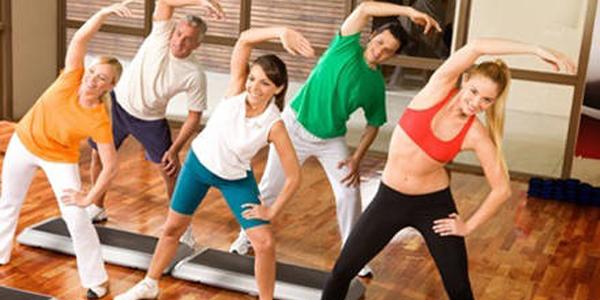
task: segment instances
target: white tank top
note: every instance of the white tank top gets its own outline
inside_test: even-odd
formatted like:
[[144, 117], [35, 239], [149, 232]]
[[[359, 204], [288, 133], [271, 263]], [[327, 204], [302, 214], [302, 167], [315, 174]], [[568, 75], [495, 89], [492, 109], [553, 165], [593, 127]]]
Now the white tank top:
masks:
[[246, 107], [245, 102], [247, 93], [245, 92], [239, 95], [222, 99], [214, 110], [205, 128], [192, 142], [192, 150], [202, 164], [214, 174], [225, 179], [232, 180], [245, 178], [247, 171], [251, 170], [250, 161], [261, 148], [268, 144], [268, 137], [270, 130], [274, 123], [280, 120], [280, 112], [272, 100], [263, 113], [251, 118], [246, 118]]

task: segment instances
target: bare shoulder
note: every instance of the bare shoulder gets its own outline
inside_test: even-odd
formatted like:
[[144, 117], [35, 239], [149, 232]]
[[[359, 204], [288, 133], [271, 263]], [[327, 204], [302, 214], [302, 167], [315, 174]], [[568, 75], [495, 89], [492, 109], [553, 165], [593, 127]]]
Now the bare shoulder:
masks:
[[486, 126], [482, 123], [483, 122], [476, 117], [475, 118], [465, 137], [463, 144], [463, 149], [467, 149], [474, 150], [479, 146], [484, 145], [488, 143], [493, 143], [490, 137]]
[[269, 133], [269, 142], [276, 142], [281, 139], [287, 137], [287, 130], [284, 124], [283, 120], [279, 119], [272, 125], [270, 130]]

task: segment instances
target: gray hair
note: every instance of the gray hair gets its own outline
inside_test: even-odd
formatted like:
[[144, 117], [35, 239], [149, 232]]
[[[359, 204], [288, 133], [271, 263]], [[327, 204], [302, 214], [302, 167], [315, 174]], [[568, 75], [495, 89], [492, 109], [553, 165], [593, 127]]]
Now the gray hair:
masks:
[[193, 15], [189, 14], [185, 16], [185, 20], [187, 24], [193, 27], [198, 29], [198, 42], [202, 41], [204, 37], [207, 30], [207, 24], [200, 17]]

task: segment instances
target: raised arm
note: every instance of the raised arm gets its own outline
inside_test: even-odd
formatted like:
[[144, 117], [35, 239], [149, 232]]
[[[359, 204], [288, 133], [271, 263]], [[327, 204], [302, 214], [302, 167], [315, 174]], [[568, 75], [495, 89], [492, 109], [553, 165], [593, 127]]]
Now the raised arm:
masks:
[[490, 38], [485, 38], [473, 40], [450, 56], [434, 73], [430, 79], [430, 83], [436, 84], [453, 85], [463, 73], [477, 61], [477, 59], [484, 55], [504, 55], [527, 54], [535, 55], [552, 66], [556, 70], [565, 70], [569, 73], [574, 73], [576, 70], [574, 63], [565, 55], [557, 51], [540, 46], [502, 39]]
[[218, 1], [214, 0], [158, 0], [154, 13], [153, 18], [154, 21], [165, 21], [171, 19], [173, 15], [175, 8], [183, 7], [188, 6], [199, 6], [205, 8], [207, 11], [210, 18], [222, 20], [225, 16], [223, 11]]
[[382, 2], [368, 1], [360, 4], [355, 9], [346, 19], [342, 25], [340, 32], [342, 36], [348, 36], [359, 32], [367, 25], [370, 18], [373, 17], [398, 16], [405, 16], [411, 19], [415, 23], [424, 27], [424, 33], [428, 34], [433, 27], [439, 32], [441, 32], [441, 28], [437, 21], [428, 15], [412, 8], [409, 6], [405, 6]]
[[294, 55], [299, 54], [306, 57], [310, 57], [314, 56], [314, 50], [308, 41], [301, 34], [294, 30], [284, 27], [268, 27], [266, 28], [252, 28], [247, 30], [242, 33], [237, 41], [231, 56], [230, 67], [231, 80], [225, 95], [232, 96], [239, 94], [244, 90], [245, 83], [249, 72], [249, 61], [252, 49], [259, 43], [278, 38], [286, 51]]
[[112, 14], [114, 14], [120, 17], [131, 17], [132, 15], [131, 11], [126, 6], [134, 1], [132, 0], [127, 0], [120, 3], [117, 3], [103, 8], [96, 13], [82, 25], [82, 27], [77, 30], [69, 44], [65, 59], [65, 66], [64, 71], [67, 72], [84, 66], [84, 58], [87, 51], [87, 47], [89, 42], [93, 36], [100, 28], [106, 19]]

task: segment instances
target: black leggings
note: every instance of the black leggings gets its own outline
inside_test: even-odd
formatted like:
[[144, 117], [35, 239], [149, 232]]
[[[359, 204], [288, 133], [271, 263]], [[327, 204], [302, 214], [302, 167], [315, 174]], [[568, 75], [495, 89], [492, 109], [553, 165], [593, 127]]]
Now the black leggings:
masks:
[[449, 188], [429, 194], [412, 196], [400, 193], [381, 183], [377, 193], [372, 202], [358, 220], [345, 244], [332, 272], [327, 281], [322, 296], [322, 300], [339, 299], [345, 299], [350, 282], [362, 267], [366, 264], [384, 248], [397, 232], [408, 226], [414, 227], [423, 237], [441, 275], [446, 291], [451, 299], [473, 299], [468, 273], [467, 256], [464, 238], [455, 236], [441, 237], [433, 231], [433, 220], [444, 218], [457, 211]]

